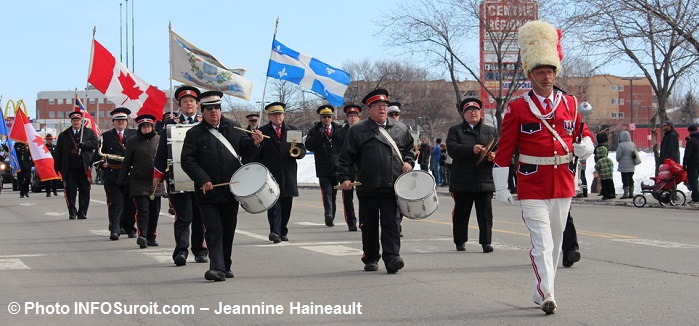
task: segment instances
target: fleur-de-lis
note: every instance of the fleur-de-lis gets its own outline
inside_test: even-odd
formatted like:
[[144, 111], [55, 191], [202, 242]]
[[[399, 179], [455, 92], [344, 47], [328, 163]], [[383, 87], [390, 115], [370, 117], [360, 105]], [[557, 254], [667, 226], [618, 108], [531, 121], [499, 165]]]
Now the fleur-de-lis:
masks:
[[277, 45], [277, 46], [273, 48], [274, 51], [280, 53], [281, 53], [281, 46]]
[[325, 67], [326, 71], [328, 74], [329, 75], [333, 74], [335, 71], [336, 70], [329, 68], [331, 67], [326, 67], [326, 69]]
[[289, 75], [286, 73], [286, 69], [284, 68], [277, 73], [278, 74], [280, 78], [284, 78], [282, 77]]

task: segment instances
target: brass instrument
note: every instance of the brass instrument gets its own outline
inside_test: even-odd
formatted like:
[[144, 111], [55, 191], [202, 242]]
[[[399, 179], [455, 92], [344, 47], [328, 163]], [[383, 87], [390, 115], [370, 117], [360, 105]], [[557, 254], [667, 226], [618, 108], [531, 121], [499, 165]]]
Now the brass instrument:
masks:
[[106, 154], [102, 152], [102, 150], [103, 142], [100, 142], [100, 144], [98, 148], [98, 155], [107, 159], [115, 160], [116, 161], [122, 162], [124, 161], [124, 157], [113, 154]]
[[302, 132], [297, 130], [289, 130], [287, 133], [287, 140], [291, 143], [291, 147], [289, 151], [290, 156], [294, 158], [298, 158], [301, 153], [301, 149], [296, 145], [302, 141]]

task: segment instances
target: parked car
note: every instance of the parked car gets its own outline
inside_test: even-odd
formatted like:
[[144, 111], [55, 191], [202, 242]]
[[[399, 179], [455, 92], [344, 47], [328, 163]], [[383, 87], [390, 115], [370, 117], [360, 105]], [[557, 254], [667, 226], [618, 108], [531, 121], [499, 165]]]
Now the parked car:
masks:
[[9, 157], [7, 158], [0, 156], [0, 172], [2, 177], [2, 181], [0, 183], [0, 190], [3, 189], [6, 183], [10, 183], [12, 186], [12, 190], [15, 191], [17, 190], [17, 183], [12, 171], [12, 168], [9, 161]]
[[[36, 170], [36, 167], [33, 166], [31, 171], [30, 190], [35, 193], [41, 192], [41, 191], [45, 190], [45, 182], [40, 181], [40, 179]], [[62, 182], [58, 182], [57, 187], [57, 189], [63, 189], [63, 184]]]

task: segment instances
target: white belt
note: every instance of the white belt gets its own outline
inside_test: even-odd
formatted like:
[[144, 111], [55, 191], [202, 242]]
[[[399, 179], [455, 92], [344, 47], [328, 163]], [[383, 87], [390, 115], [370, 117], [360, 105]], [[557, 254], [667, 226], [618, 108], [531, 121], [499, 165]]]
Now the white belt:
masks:
[[573, 161], [573, 155], [569, 154], [560, 156], [544, 157], [532, 156], [523, 154], [519, 154], [519, 162], [528, 164], [545, 165], [553, 165], [555, 166], [569, 163], [569, 162]]

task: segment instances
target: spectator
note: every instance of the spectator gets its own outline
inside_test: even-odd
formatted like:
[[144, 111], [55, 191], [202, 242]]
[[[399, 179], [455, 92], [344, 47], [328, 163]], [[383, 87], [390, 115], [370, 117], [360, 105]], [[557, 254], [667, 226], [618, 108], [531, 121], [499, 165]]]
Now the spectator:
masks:
[[663, 162], [665, 159], [669, 158], [673, 160], [677, 163], [680, 163], [679, 142], [679, 134], [674, 130], [674, 126], [673, 122], [668, 120], [663, 123], [663, 128], [664, 133], [661, 144], [659, 158], [659, 162]]
[[595, 168], [599, 175], [601, 187], [602, 200], [606, 200], [615, 198], [615, 190], [613, 184], [613, 161], [607, 157], [608, 153], [606, 146], [599, 146], [595, 151], [595, 159], [597, 162]]
[[431, 170], [434, 177], [437, 185], [441, 185], [442, 183], [440, 166], [441, 152], [441, 143], [442, 141], [440, 137], [435, 140], [435, 145], [430, 153], [431, 159], [430, 163], [431, 165]]
[[619, 143], [617, 148], [616, 157], [618, 164], [618, 170], [621, 174], [624, 193], [620, 199], [633, 198], [634, 186], [633, 177], [635, 170], [634, 156], [636, 155], [636, 146], [631, 140], [630, 133], [627, 131], [621, 131], [619, 138]]
[[699, 171], [699, 133], [697, 130], [697, 126], [692, 125], [688, 127], [689, 135], [686, 141], [685, 151], [683, 159], [683, 167], [686, 172], [687, 170], [687, 185], [691, 193], [691, 203], [695, 204], [699, 202], [699, 187], [698, 183]]

